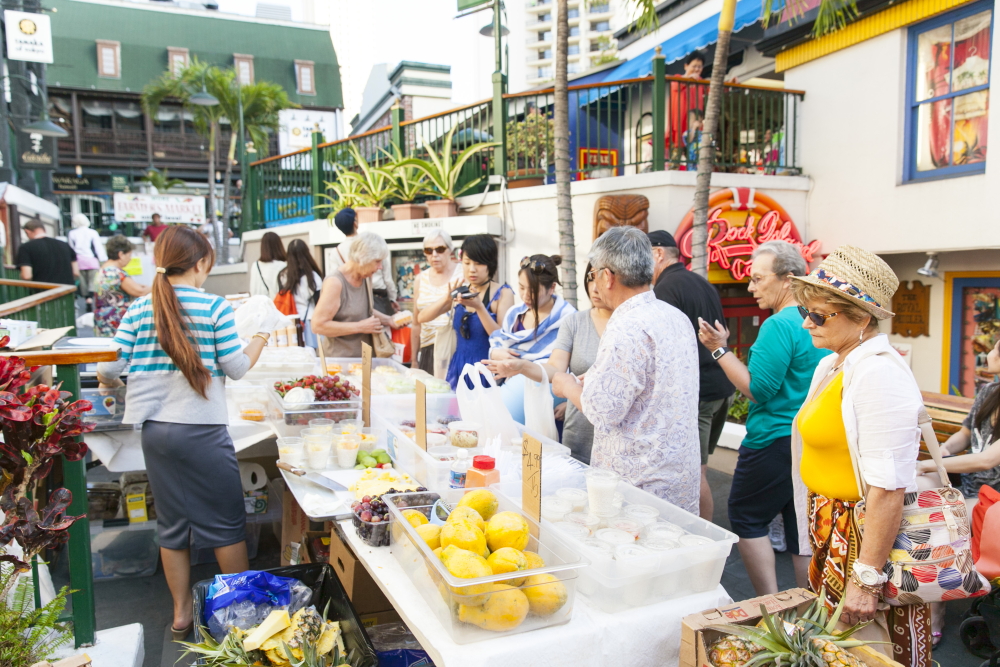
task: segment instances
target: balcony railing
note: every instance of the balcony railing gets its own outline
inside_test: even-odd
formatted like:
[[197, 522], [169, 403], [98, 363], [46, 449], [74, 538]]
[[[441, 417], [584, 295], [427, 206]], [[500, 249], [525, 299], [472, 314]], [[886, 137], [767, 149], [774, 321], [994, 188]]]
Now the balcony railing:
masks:
[[[58, 140], [60, 160], [85, 164], [105, 164], [112, 165], [126, 163], [145, 165], [152, 161], [157, 164], [207, 165], [209, 145], [209, 139], [192, 132], [187, 133], [154, 131], [93, 128], [76, 128], [70, 130], [71, 136]], [[217, 134], [217, 151], [219, 155], [228, 150], [230, 134], [221, 132]]]
[[[367, 160], [383, 159], [379, 149], [395, 143], [406, 156], [423, 154], [423, 139], [436, 148], [447, 131], [456, 128], [453, 150], [457, 153], [472, 143], [503, 138], [503, 150], [485, 151], [467, 164], [459, 183], [482, 179], [471, 192], [483, 191], [489, 173], [505, 173], [509, 182], [528, 179], [540, 183], [554, 183], [554, 92], [551, 88], [503, 96], [503, 116], [496, 117], [493, 99], [408, 122], [395, 117], [392, 125], [295, 153], [252, 163], [247, 181], [249, 206], [244, 211], [244, 230], [311, 219], [328, 211], [314, 207], [325, 202], [322, 183], [338, 177], [333, 165], [352, 166], [347, 151], [348, 142], [355, 142]], [[707, 81], [672, 76], [650, 77], [575, 86], [569, 88], [570, 156], [573, 180], [610, 177], [666, 170], [695, 171], [709, 86]], [[733, 84], [723, 88], [720, 119], [716, 142], [716, 171], [769, 175], [793, 175], [801, 173], [796, 157], [798, 108], [803, 92]], [[507, 157], [503, 170], [496, 167], [497, 154]], [[503, 118], [503, 132], [498, 131], [499, 118]]]

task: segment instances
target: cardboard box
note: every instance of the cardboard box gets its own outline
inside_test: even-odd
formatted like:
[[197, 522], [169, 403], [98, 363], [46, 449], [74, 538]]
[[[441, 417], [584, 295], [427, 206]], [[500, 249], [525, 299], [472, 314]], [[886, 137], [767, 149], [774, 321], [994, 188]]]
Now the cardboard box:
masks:
[[[359, 616], [393, 610], [393, 606], [347, 543], [345, 538], [339, 531], [344, 530], [340, 524], [335, 524], [331, 533], [330, 550], [330, 564], [336, 572], [339, 579]], [[354, 530], [349, 525], [346, 530]]]
[[372, 626], [393, 623], [399, 623], [403, 622], [398, 613], [392, 610], [385, 611], [367, 614], [359, 614], [362, 625], [367, 628]]
[[[797, 588], [770, 595], [746, 600], [722, 607], [707, 610], [685, 617], [682, 622], [682, 632], [679, 667], [713, 667], [708, 658], [708, 647], [726, 633], [708, 628], [712, 626], [730, 624], [755, 625], [761, 618], [760, 605], [764, 604], [766, 610], [773, 615], [794, 608], [801, 613], [805, 612], [817, 596], [809, 590]], [[863, 661], [870, 667], [904, 667], [870, 647], [861, 647], [848, 651]]]
[[[301, 546], [305, 535], [309, 529], [309, 520], [298, 504], [292, 492], [286, 488], [283, 493], [282, 508], [281, 553], [281, 566], [301, 563], [306, 549]], [[297, 556], [293, 543], [299, 545]]]

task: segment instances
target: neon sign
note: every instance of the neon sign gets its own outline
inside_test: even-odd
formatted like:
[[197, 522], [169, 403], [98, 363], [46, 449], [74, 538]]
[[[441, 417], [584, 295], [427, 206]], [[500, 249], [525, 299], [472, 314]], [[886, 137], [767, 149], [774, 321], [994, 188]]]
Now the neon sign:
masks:
[[[786, 241], [797, 247], [808, 264], [817, 256], [821, 245], [820, 241], [803, 242], [798, 230], [788, 214], [776, 201], [752, 188], [731, 188], [714, 192], [709, 199], [708, 238], [708, 260], [712, 282], [743, 281], [749, 279], [752, 254], [761, 243], [777, 240]], [[687, 265], [692, 257], [693, 208], [681, 222], [675, 234], [681, 256]]]

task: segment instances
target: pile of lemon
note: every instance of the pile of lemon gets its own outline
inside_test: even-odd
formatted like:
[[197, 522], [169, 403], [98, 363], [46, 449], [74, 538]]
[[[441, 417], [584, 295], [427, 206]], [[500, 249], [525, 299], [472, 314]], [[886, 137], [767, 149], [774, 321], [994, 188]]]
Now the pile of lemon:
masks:
[[[479, 489], [465, 494], [451, 513], [444, 526], [429, 524], [426, 516], [416, 510], [404, 510], [402, 514], [439, 558], [451, 574], [459, 578], [468, 579], [535, 569], [545, 566], [544, 560], [536, 552], [526, 551], [530, 536], [528, 523], [521, 515], [511, 511], [497, 512], [498, 500], [490, 490]], [[456, 594], [458, 620], [490, 631], [503, 632], [513, 630], [522, 624], [529, 614], [548, 618], [567, 603], [567, 590], [563, 583], [550, 573], [530, 576], [513, 577], [498, 583], [488, 583], [459, 587], [440, 586], [443, 597], [450, 604]]]

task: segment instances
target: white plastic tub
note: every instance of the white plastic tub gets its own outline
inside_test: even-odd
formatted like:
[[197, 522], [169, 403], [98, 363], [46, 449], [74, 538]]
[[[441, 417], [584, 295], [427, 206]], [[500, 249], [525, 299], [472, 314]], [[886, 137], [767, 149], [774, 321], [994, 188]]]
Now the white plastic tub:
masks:
[[[726, 560], [739, 537], [718, 526], [702, 519], [622, 480], [616, 490], [624, 496], [624, 507], [631, 505], [648, 505], [660, 511], [658, 523], [671, 523], [685, 532], [675, 539], [680, 543], [677, 549], [657, 550], [645, 548], [643, 536], [635, 545], [644, 549], [629, 552], [620, 561], [586, 547], [582, 541], [565, 533], [556, 525], [543, 520], [541, 526], [553, 528], [590, 560], [590, 565], [579, 571], [578, 590], [602, 611], [612, 613], [714, 589], [719, 585]], [[504, 482], [492, 488], [513, 498], [520, 498], [520, 483]], [[576, 479], [563, 479], [564, 487], [586, 488], [582, 474]], [[546, 481], [543, 477], [543, 497], [556, 494], [557, 486], [546, 487]]]
[[[572, 615], [578, 571], [586, 563], [577, 550], [553, 530], [538, 527], [529, 517], [524, 518], [535, 529], [541, 538], [530, 537], [526, 550], [538, 553], [545, 562], [545, 567], [517, 572], [518, 577], [528, 577], [540, 574], [549, 574], [559, 580], [566, 592], [565, 603], [548, 616], [529, 613], [523, 622], [514, 629], [503, 631], [491, 631], [459, 620], [459, 605], [477, 605], [483, 603], [482, 598], [489, 596], [460, 594], [455, 589], [492, 583], [505, 583], [511, 579], [511, 573], [507, 573], [472, 579], [462, 579], [451, 574], [401, 513], [402, 509], [413, 509], [429, 515], [435, 494], [431, 493], [397, 494], [383, 497], [390, 512], [391, 549], [394, 556], [455, 642], [465, 644], [521, 633], [568, 622]], [[509, 499], [497, 492], [498, 511], [513, 511], [520, 514], [519, 508]], [[467, 490], [456, 490], [440, 494], [443, 499], [452, 504], [457, 503]], [[526, 582], [516, 588], [525, 591], [531, 587]], [[397, 507], [397, 502], [405, 503], [406, 507]]]

